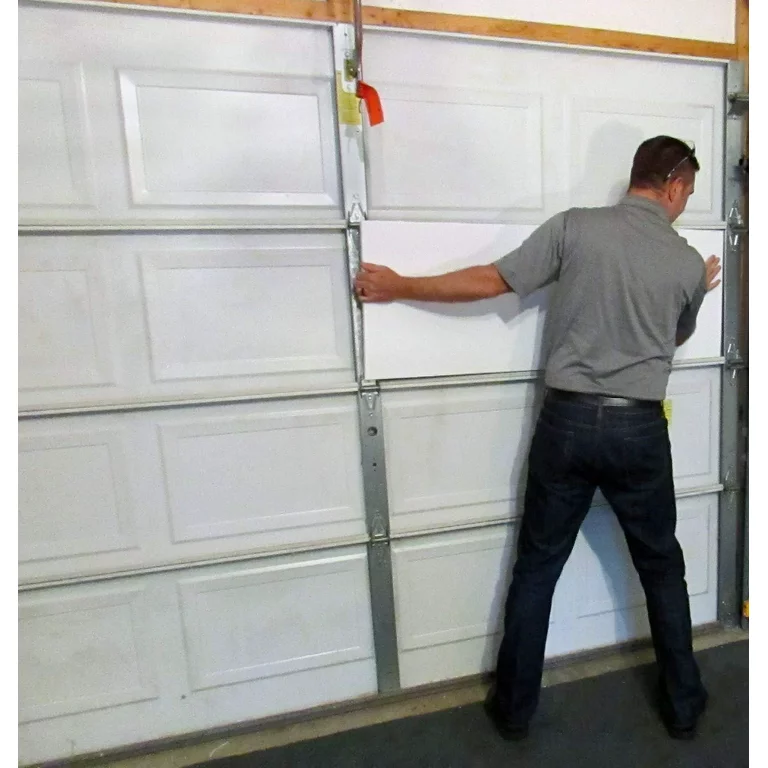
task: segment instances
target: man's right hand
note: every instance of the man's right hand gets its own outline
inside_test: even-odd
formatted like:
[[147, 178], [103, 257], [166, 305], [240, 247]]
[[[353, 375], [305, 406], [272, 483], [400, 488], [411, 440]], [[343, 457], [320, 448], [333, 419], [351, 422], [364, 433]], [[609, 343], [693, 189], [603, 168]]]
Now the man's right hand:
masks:
[[368, 263], [361, 263], [360, 268], [354, 283], [355, 291], [359, 299], [364, 302], [389, 302], [403, 297], [402, 289], [404, 278], [389, 267]]
[[496, 297], [511, 290], [494, 265], [474, 266], [434, 276], [414, 277], [405, 277], [384, 266], [362, 262], [354, 283], [355, 292], [362, 302], [388, 302], [398, 300], [437, 302], [467, 302]]
[[705, 262], [706, 289], [708, 292], [712, 290], [720, 284], [722, 280], [715, 279], [721, 270], [720, 259], [714, 255], [711, 255]]

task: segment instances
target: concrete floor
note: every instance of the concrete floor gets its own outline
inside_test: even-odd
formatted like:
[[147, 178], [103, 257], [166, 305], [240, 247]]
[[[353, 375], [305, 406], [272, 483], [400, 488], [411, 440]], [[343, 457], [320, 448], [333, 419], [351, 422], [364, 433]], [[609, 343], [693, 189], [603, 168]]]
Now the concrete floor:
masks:
[[[104, 768], [182, 768], [211, 759], [244, 754], [401, 718], [428, 713], [484, 700], [488, 689], [488, 683], [474, 680], [437, 691], [384, 697], [363, 703], [359, 708], [338, 713], [323, 714], [301, 722], [264, 725], [252, 732], [217, 738], [141, 756], [99, 763]], [[557, 665], [545, 670], [543, 687], [577, 680], [652, 662], [654, 657], [651, 647], [639, 650], [619, 649], [588, 659], [579, 659]], [[740, 629], [715, 629], [694, 636], [694, 647], [697, 651], [749, 638], [747, 632]]]

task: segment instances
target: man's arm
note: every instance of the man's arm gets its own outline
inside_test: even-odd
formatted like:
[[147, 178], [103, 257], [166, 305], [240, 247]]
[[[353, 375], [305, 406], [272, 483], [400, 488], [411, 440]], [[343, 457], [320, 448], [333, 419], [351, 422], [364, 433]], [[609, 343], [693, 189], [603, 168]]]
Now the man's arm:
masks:
[[676, 346], [679, 347], [686, 343], [692, 334], [695, 329], [695, 324], [693, 328], [685, 328], [678, 326], [675, 342]]
[[696, 327], [696, 318], [702, 302], [705, 295], [719, 285], [721, 281], [717, 277], [721, 270], [720, 259], [713, 255], [705, 261], [705, 272], [700, 286], [695, 293], [691, 301], [680, 316], [676, 333], [676, 346], [681, 346], [691, 337]]
[[387, 267], [363, 262], [355, 280], [355, 291], [362, 302], [386, 302], [401, 300], [445, 302], [465, 302], [496, 297], [512, 290], [493, 265], [475, 266], [435, 276], [423, 277], [404, 277]]
[[355, 290], [362, 302], [386, 302], [400, 300], [445, 302], [465, 302], [496, 297], [509, 292], [514, 292], [523, 298], [534, 290], [556, 279], [559, 272], [565, 231], [566, 213], [561, 213], [554, 216], [531, 233], [520, 246], [491, 264], [471, 267], [431, 277], [403, 277], [387, 267], [363, 263], [355, 281]]

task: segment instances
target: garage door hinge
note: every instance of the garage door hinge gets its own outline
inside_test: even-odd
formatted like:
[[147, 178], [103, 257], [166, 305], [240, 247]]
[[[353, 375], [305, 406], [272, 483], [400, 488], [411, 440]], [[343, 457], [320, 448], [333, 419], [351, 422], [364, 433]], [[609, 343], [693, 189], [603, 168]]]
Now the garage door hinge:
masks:
[[360, 202], [354, 201], [350, 207], [347, 219], [348, 226], [359, 226], [364, 219], [363, 210]]
[[738, 372], [747, 369], [747, 364], [741, 354], [736, 342], [732, 341], [728, 343], [725, 359], [725, 369], [731, 372], [731, 381], [734, 381]]
[[388, 542], [389, 538], [389, 535], [386, 523], [381, 515], [375, 515], [371, 521], [370, 530], [370, 539], [372, 543], [384, 542]]
[[376, 410], [377, 400], [380, 394], [380, 388], [377, 382], [363, 381], [360, 385], [359, 392], [370, 414]]

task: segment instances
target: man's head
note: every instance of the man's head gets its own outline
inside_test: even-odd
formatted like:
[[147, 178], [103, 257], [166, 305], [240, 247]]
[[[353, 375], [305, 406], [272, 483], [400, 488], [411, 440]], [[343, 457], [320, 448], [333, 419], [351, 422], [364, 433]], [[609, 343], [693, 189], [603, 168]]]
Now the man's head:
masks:
[[630, 194], [636, 194], [658, 201], [665, 209], [671, 223], [685, 210], [688, 199], [694, 190], [695, 175], [700, 167], [693, 148], [681, 140], [668, 136], [658, 136], [642, 142], [636, 151], [631, 172], [629, 190]]

